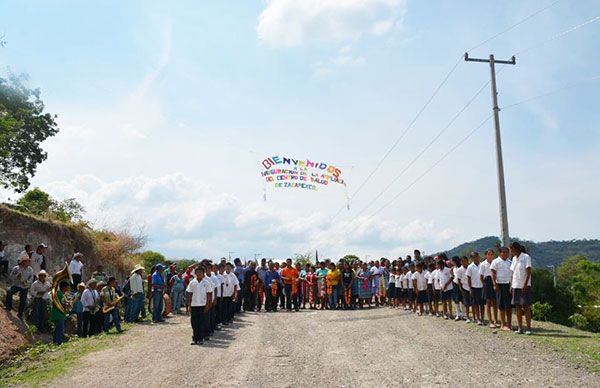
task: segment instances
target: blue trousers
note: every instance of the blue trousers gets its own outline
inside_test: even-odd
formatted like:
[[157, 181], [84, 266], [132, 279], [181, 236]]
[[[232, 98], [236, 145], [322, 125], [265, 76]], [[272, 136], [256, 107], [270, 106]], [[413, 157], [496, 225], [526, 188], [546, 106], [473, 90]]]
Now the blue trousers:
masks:
[[183, 298], [185, 289], [183, 288], [177, 289], [179, 288], [173, 288], [171, 292], [171, 297], [173, 305], [173, 310], [175, 313], [179, 313], [183, 303]]
[[59, 320], [54, 322], [55, 326], [53, 337], [53, 342], [56, 344], [62, 344], [64, 341], [64, 333], [65, 321], [63, 320]]
[[126, 319], [125, 317], [126, 322], [134, 322], [138, 320], [141, 312], [142, 312], [144, 305], [144, 297], [143, 293], [138, 293], [130, 296], [128, 301], [126, 315]]
[[163, 292], [160, 290], [156, 290], [152, 291], [152, 321], [154, 322], [158, 322], [163, 320], [162, 315], [163, 305], [164, 301], [163, 296]]
[[119, 313], [117, 307], [109, 312], [104, 314], [104, 326], [103, 328], [106, 333], [109, 329], [111, 324], [110, 318], [112, 317], [115, 326], [119, 332], [122, 331], [120, 321]]
[[337, 307], [338, 295], [338, 286], [336, 285], [337, 286], [332, 286], [332, 292], [329, 298], [329, 307], [331, 308], [335, 308]]

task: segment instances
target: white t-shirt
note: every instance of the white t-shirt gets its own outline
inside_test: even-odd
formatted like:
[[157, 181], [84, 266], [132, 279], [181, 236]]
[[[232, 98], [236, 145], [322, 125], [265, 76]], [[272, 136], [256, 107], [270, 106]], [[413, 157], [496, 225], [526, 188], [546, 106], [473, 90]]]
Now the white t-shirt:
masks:
[[[443, 269], [438, 271], [438, 279], [440, 286], [439, 290], [443, 289], [444, 285], [450, 280], [451, 276], [452, 276], [451, 271], [448, 267], [444, 267]], [[452, 282], [450, 282], [450, 283], [446, 288], [444, 292], [447, 291], [451, 291], [454, 287]]]
[[191, 307], [202, 307], [206, 306], [207, 302], [207, 294], [213, 292], [213, 286], [212, 282], [204, 278], [200, 281], [193, 279], [188, 285], [186, 291], [192, 295], [191, 300]]
[[[531, 257], [526, 253], [522, 253], [518, 256], [513, 257], [512, 262], [510, 269], [513, 271], [512, 278], [512, 289], [516, 288], [519, 289], [525, 287], [525, 280], [527, 276], [527, 272], [526, 269], [532, 267], [531, 261]], [[526, 286], [531, 286], [531, 275], [528, 281]]]
[[512, 270], [511, 268], [512, 264], [510, 259], [503, 260], [502, 258], [498, 257], [493, 260], [490, 269], [496, 272], [496, 282], [499, 284], [509, 284], [511, 280], [512, 274]]
[[408, 272], [403, 275], [402, 283], [403, 287], [401, 288], [407, 289], [409, 288], [410, 278], [410, 272]]
[[438, 277], [439, 271], [440, 270], [436, 269], [432, 272], [433, 285], [435, 290], [440, 290], [441, 288], [439, 281], [439, 275]]
[[465, 268], [461, 266], [457, 272], [457, 273], [460, 277], [460, 281], [463, 289], [467, 291], [470, 291], [470, 287], [468, 283], [467, 274], [467, 268]]
[[239, 281], [236, 275], [232, 272], [231, 271], [228, 275], [226, 272], [223, 276], [224, 283], [223, 290], [223, 296], [226, 297], [232, 297], [235, 291], [240, 289], [239, 285]]
[[474, 288], [482, 288], [483, 284], [480, 277], [480, 270], [481, 264], [478, 265], [474, 263], [471, 263], [467, 268], [466, 272], [466, 276], [471, 278], [471, 286]]
[[463, 272], [465, 272], [465, 268], [461, 266], [452, 268], [453, 275], [454, 277], [453, 282], [458, 285], [459, 281], [461, 281], [462, 280]]
[[395, 287], [398, 288], [402, 288], [402, 274], [397, 274], [395, 280]]
[[82, 271], [83, 263], [80, 261], [73, 259], [70, 262], [69, 266], [69, 270], [71, 274], [75, 274], [82, 275]]
[[39, 272], [40, 272], [42, 268], [41, 267], [44, 260], [44, 256], [35, 252], [33, 252], [31, 256], [31, 262], [30, 266], [32, 267], [34, 275], [37, 276]]
[[428, 285], [433, 284], [433, 280], [432, 273], [427, 270], [425, 270], [424, 273], [424, 275]]
[[222, 274], [218, 273], [216, 276], [217, 282], [218, 283], [217, 290], [217, 297], [222, 297], [222, 287], [224, 280], [224, 278]]
[[491, 263], [486, 260], [485, 260], [481, 262], [479, 268], [480, 274], [484, 279], [489, 276], [491, 277], [492, 273], [491, 272]]
[[420, 291], [425, 291], [427, 288], [427, 279], [426, 279], [424, 274], [423, 273], [415, 272], [413, 275], [413, 280], [416, 280], [417, 286], [417, 290]]

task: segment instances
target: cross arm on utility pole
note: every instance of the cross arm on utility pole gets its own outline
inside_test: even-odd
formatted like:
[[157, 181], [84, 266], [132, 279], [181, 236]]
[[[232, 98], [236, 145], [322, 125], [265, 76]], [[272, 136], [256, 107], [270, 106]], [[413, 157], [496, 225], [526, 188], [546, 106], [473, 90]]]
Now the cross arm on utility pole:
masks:
[[[464, 56], [465, 61], [478, 62], [490, 63], [492, 61], [495, 63], [516, 65], [516, 57], [512, 56], [510, 60], [498, 60], [491, 58], [489, 59], [471, 58], [468, 53], [465, 53]], [[490, 56], [493, 57], [493, 55]]]

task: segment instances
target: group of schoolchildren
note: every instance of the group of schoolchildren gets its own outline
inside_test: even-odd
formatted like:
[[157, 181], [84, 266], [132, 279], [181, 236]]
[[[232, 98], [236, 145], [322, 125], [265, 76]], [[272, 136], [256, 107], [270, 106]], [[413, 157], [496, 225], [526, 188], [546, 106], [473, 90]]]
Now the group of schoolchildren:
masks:
[[205, 261], [193, 269], [193, 279], [186, 289], [191, 312], [193, 335], [192, 345], [202, 344], [222, 324], [229, 324], [237, 311], [260, 311], [264, 305], [266, 312], [276, 312], [278, 307], [291, 311], [308, 308], [326, 310], [353, 309], [384, 305], [411, 311], [420, 316], [426, 315], [481, 325], [487, 320], [489, 327], [508, 331], [512, 330], [512, 311], [514, 307], [517, 317], [517, 334], [531, 334], [531, 258], [520, 243], [516, 242], [509, 247], [500, 248], [497, 255], [493, 249], [486, 250], [483, 258], [475, 251], [468, 256], [447, 258], [445, 254], [422, 258], [419, 251], [415, 250], [414, 257], [401, 258], [392, 262], [384, 258], [368, 263], [357, 260], [341, 260], [336, 264], [328, 260], [303, 266], [288, 259], [281, 264], [263, 259], [260, 265], [253, 261], [244, 267], [238, 258], [233, 264], [223, 262], [218, 265]]

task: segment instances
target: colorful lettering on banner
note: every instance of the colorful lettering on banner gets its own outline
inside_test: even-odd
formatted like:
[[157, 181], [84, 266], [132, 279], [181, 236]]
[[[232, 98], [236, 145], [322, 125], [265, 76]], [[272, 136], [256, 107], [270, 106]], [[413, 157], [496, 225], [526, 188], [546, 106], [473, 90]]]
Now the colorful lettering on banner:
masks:
[[306, 160], [277, 156], [272, 156], [262, 160], [262, 165], [264, 169], [261, 174], [264, 178], [266, 183], [272, 183], [275, 188], [290, 188], [317, 191], [319, 187], [328, 186], [331, 184], [339, 184], [346, 186], [345, 180], [341, 177], [342, 173], [341, 169], [335, 166], [323, 162], [306, 159]]

